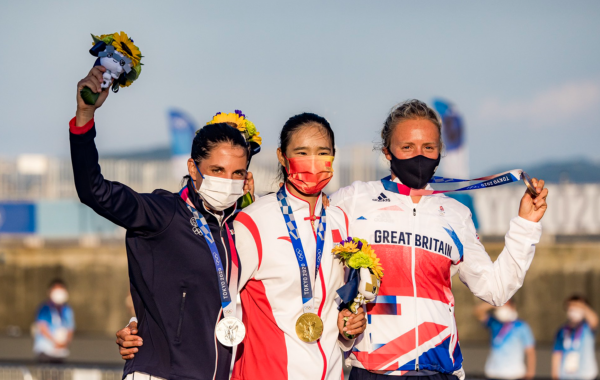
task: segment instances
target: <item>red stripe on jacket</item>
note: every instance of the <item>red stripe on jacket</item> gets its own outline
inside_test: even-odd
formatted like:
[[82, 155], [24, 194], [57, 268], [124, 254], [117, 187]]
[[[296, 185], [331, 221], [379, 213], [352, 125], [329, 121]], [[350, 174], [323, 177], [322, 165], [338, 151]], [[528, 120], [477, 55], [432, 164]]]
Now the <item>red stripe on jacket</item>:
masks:
[[262, 261], [262, 243], [259, 231], [255, 223], [251, 217], [247, 213], [241, 212], [237, 215], [235, 220], [241, 223], [248, 229], [251, 234], [256, 245], [257, 250], [258, 254], [258, 269], [260, 268]]
[[[284, 334], [277, 324], [262, 281], [251, 279], [240, 293], [243, 311], [243, 321], [246, 328], [246, 337], [237, 347], [236, 359], [231, 379], [236, 380], [275, 379], [288, 379], [287, 366], [287, 351]], [[268, 366], [264, 363], [268, 360]]]

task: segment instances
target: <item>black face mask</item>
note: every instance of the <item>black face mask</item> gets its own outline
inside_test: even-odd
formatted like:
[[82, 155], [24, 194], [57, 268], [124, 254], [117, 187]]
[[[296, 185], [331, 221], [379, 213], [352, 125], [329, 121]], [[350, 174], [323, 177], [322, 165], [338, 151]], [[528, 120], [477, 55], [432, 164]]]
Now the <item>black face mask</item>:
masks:
[[391, 169], [392, 171], [404, 185], [414, 189], [424, 189], [431, 178], [432, 178], [440, 162], [441, 156], [440, 154], [437, 159], [431, 159], [424, 156], [420, 155], [407, 159], [398, 159], [390, 152], [391, 158]]

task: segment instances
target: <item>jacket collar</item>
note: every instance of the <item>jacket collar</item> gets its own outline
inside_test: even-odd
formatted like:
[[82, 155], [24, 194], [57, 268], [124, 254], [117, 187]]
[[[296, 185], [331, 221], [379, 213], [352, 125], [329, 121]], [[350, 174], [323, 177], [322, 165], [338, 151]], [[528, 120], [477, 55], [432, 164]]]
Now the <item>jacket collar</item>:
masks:
[[297, 197], [290, 192], [290, 185], [285, 184], [288, 203], [291, 207], [293, 212], [298, 212], [304, 210], [308, 212], [310, 216], [314, 215], [319, 217], [322, 212], [322, 192], [319, 196], [315, 205], [315, 208], [311, 210], [310, 204], [306, 201]]

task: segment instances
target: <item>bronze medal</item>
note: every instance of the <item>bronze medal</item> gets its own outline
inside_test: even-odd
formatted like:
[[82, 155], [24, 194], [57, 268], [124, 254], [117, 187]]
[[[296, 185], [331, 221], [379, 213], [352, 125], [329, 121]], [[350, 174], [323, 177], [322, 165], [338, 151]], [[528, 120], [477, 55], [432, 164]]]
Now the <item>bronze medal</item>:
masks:
[[536, 198], [539, 194], [535, 188], [532, 184], [532, 180], [530, 176], [525, 172], [523, 170], [521, 177], [527, 188], [530, 195], [534, 198]]
[[323, 323], [321, 319], [317, 314], [311, 313], [305, 313], [300, 316], [296, 322], [296, 332], [299, 338], [303, 341], [309, 343], [313, 342], [319, 339], [323, 332]]

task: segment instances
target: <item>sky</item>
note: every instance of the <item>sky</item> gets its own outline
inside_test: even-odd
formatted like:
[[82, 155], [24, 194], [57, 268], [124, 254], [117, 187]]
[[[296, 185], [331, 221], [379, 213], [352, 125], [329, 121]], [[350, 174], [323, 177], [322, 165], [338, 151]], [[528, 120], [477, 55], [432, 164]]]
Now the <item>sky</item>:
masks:
[[464, 116], [472, 175], [492, 174], [488, 170], [579, 158], [600, 161], [600, 22], [600, 1], [419, 1], [382, 0], [377, 2], [355, 1], [195, 1], [107, 1], [97, 2], [53, 1], [1, 1], [0, 8], [0, 73], [4, 73], [0, 93], [0, 156], [9, 158], [26, 152], [68, 157], [68, 121], [74, 116], [76, 85], [87, 73], [96, 59], [87, 52], [91, 46], [90, 33], [105, 34], [123, 30], [132, 37], [144, 56], [142, 76], [130, 87], [110, 95], [105, 105], [96, 112], [99, 153], [135, 151], [169, 144], [166, 114], [170, 106], [186, 111], [202, 125], [218, 111], [230, 112], [239, 108], [257, 125], [266, 146], [276, 146], [280, 129], [289, 117], [308, 110], [326, 117], [334, 128], [337, 146], [376, 142], [382, 124], [392, 105], [413, 97], [430, 103], [435, 96], [451, 100]]

